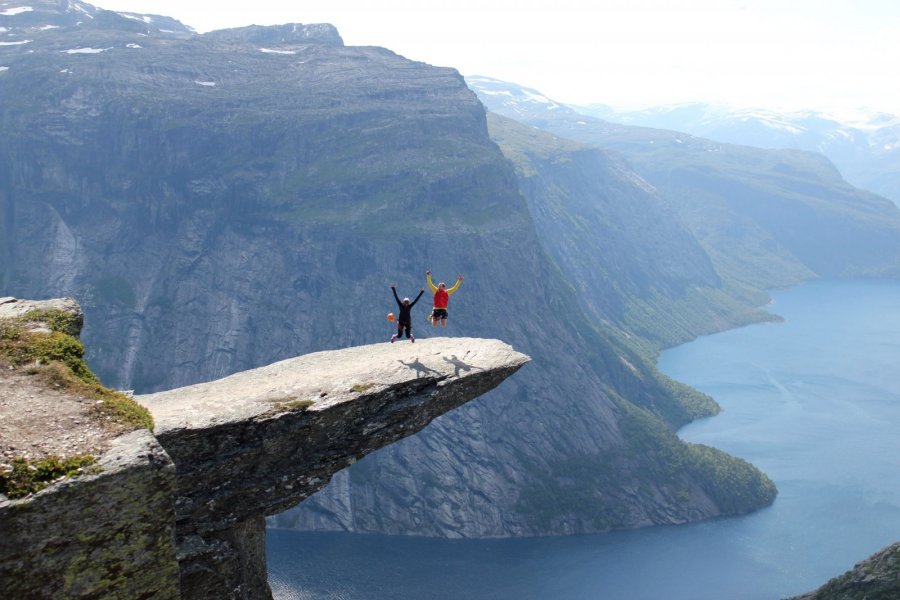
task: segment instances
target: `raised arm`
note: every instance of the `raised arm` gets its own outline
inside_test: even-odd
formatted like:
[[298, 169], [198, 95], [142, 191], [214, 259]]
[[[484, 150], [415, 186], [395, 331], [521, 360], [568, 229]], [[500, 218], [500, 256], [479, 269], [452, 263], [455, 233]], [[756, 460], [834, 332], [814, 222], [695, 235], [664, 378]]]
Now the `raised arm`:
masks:
[[411, 302], [410, 307], [411, 308], [417, 303], [423, 294], [424, 292], [424, 288], [421, 288], [419, 293], [413, 301]]
[[447, 289], [448, 295], [452, 294], [453, 293], [458, 289], [461, 284], [463, 280], [463, 276], [462, 275], [458, 275], [456, 283], [450, 288]]
[[401, 300], [399, 298], [396, 291], [396, 287], [395, 285], [391, 285], [391, 289], [398, 307], [402, 306]]
[[438, 287], [434, 285], [432, 280], [430, 271], [426, 271], [426, 281], [429, 288], [433, 293], [437, 291]]

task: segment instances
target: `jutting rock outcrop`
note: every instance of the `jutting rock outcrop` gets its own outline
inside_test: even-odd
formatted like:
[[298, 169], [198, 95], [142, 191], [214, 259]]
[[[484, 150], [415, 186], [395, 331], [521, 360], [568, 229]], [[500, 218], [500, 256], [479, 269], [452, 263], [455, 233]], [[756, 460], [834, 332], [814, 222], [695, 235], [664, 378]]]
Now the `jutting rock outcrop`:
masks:
[[187, 597], [222, 597], [234, 588], [246, 590], [242, 597], [267, 597], [264, 540], [264, 515], [279, 514], [325, 486], [334, 473], [378, 448], [419, 431], [434, 418], [494, 388], [530, 359], [500, 341], [471, 338], [432, 338], [414, 343], [380, 344], [310, 354], [241, 373], [213, 382], [137, 397], [154, 414], [156, 436], [177, 466], [176, 528], [182, 573], [182, 593]]
[[[413, 343], [377, 344], [300, 356], [215, 381], [135, 398], [154, 415], [154, 432], [138, 429], [111, 438], [92, 470], [75, 477], [64, 477], [36, 493], [17, 498], [0, 497], [0, 587], [16, 597], [96, 597], [101, 596], [182, 598], [271, 598], [266, 576], [264, 517], [292, 506], [326, 485], [334, 473], [376, 449], [419, 431], [436, 417], [492, 389], [531, 359], [501, 341], [470, 338], [434, 338]], [[28, 370], [3, 365], [15, 384], [0, 387], [0, 413], [22, 409], [21, 402], [36, 398], [17, 393], [30, 383]]]

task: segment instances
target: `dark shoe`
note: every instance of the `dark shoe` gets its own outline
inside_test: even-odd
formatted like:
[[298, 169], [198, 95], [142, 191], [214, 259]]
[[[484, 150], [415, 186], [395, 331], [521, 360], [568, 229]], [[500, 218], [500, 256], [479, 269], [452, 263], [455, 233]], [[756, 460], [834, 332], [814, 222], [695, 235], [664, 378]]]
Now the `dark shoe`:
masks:
[[415, 343], [415, 339], [414, 336], [410, 335], [410, 341], [413, 343]]
[[393, 343], [394, 343], [397, 338], [397, 335], [395, 334], [393, 334], [390, 339], [390, 342]]

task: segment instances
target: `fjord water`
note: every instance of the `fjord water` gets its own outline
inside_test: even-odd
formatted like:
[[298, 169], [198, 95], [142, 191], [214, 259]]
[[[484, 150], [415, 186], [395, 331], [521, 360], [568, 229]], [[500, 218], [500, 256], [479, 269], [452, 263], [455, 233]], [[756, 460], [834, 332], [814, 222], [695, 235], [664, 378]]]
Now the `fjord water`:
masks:
[[267, 540], [270, 580], [276, 599], [579, 599], [668, 600], [775, 599], [813, 589], [900, 536], [900, 283], [872, 281], [821, 281], [774, 293], [772, 311], [786, 319], [781, 323], [756, 325], [708, 336], [662, 353], [660, 370], [713, 396], [724, 407], [721, 415], [689, 424], [678, 433], [686, 440], [712, 445], [753, 462], [774, 480], [780, 492], [773, 506], [749, 515], [689, 525], [585, 536], [503, 540], [446, 540], [269, 530]]

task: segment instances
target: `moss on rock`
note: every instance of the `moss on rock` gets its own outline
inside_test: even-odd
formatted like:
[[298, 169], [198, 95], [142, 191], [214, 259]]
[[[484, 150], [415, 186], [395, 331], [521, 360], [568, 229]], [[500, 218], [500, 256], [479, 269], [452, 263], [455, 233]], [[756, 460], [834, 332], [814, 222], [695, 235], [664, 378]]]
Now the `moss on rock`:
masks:
[[17, 458], [12, 461], [11, 468], [0, 472], [0, 493], [10, 498], [20, 498], [39, 491], [54, 482], [65, 477], [73, 477], [89, 470], [96, 461], [96, 457], [86, 454], [80, 454], [64, 458], [52, 456], [36, 461], [30, 461], [24, 458]]

